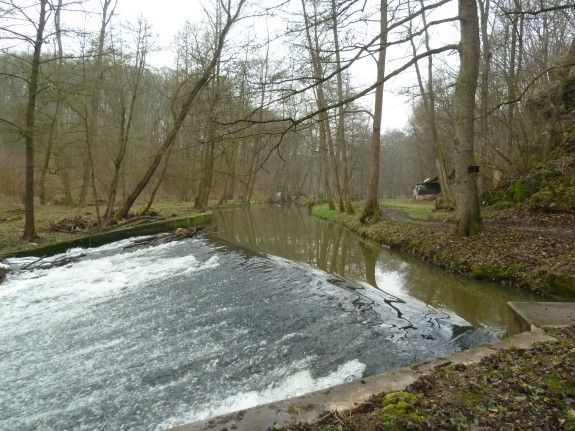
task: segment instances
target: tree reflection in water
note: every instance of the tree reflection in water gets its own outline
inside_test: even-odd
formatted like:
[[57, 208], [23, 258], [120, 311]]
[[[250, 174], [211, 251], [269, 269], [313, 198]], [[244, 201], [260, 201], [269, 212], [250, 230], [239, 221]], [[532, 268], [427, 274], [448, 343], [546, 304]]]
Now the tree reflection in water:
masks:
[[307, 208], [294, 206], [286, 207], [267, 205], [220, 212], [216, 214], [217, 236], [250, 249], [309, 264], [334, 275], [358, 282], [366, 282], [373, 287], [378, 288], [405, 300], [416, 299], [430, 306], [454, 312], [476, 326], [505, 327], [507, 312], [507, 302], [513, 300], [530, 300], [534, 297], [521, 291], [491, 283], [468, 279], [446, 272], [407, 255], [393, 252], [361, 237], [339, 225], [319, 220], [309, 215]]

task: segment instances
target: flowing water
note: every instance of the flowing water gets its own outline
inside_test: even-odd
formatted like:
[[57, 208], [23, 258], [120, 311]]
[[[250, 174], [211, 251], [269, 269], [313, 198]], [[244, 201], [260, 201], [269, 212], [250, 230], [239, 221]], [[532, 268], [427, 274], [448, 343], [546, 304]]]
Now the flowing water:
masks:
[[469, 281], [444, 273], [419, 262], [388, 252], [340, 227], [310, 218], [304, 208], [260, 207], [217, 214], [218, 234], [145, 248], [133, 248], [134, 238], [87, 250], [76, 249], [38, 262], [34, 257], [7, 261], [15, 270], [0, 287], [0, 430], [105, 429], [160, 429], [320, 389], [465, 348], [476, 343], [494, 339], [502, 334], [506, 300], [526, 298], [521, 293], [489, 284]]

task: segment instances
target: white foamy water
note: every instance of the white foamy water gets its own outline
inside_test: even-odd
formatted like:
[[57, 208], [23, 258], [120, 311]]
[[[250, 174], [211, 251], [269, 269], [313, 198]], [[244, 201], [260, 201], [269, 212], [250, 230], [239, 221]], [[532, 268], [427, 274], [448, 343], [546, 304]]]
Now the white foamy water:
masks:
[[[75, 249], [39, 262], [37, 258], [14, 259], [7, 262], [13, 270], [0, 289], [0, 430], [105, 429], [160, 429], [318, 390], [458, 349], [452, 338], [457, 327], [457, 340], [470, 329], [457, 319], [415, 303], [400, 302], [382, 292], [333, 281], [329, 275], [311, 267], [202, 239], [193, 239], [139, 249], [123, 249], [134, 240], [123, 241], [90, 250]], [[62, 262], [61, 258], [73, 258], [64, 265], [50, 268], [46, 264]]]
[[[207, 409], [179, 414], [159, 424], [156, 429], [163, 430], [183, 424], [246, 409], [260, 405], [298, 396], [311, 392], [318, 391], [344, 383], [359, 379], [363, 376], [366, 366], [357, 360], [352, 360], [340, 366], [333, 372], [325, 376], [314, 378], [309, 369], [304, 369], [291, 374], [281, 381], [271, 384], [265, 389], [258, 391], [239, 392], [224, 399], [217, 401]], [[291, 369], [297, 369], [297, 366], [292, 366]]]
[[[143, 287], [152, 282], [185, 276], [195, 272], [218, 267], [218, 256], [214, 255], [205, 262], [200, 262], [192, 255], [170, 257], [170, 253], [177, 243], [168, 243], [151, 248], [138, 249], [129, 253], [120, 253], [102, 257], [102, 253], [112, 250], [120, 250], [132, 241], [127, 240], [90, 250], [73, 249], [63, 254], [41, 261], [44, 265], [64, 258], [87, 254], [82, 260], [59, 267], [15, 272], [10, 274], [0, 290], [0, 299], [5, 323], [21, 321], [24, 316], [40, 319], [42, 314], [48, 313], [54, 319], [63, 319], [70, 318], [75, 314], [83, 312], [88, 308], [115, 295], [128, 294], [129, 290]], [[37, 260], [33, 258], [9, 260], [12, 267], [21, 267]]]

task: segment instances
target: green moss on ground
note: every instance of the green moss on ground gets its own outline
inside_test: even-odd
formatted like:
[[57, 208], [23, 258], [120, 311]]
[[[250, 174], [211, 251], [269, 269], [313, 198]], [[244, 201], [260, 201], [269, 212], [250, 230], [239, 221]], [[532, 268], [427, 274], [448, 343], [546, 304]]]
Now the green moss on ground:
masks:
[[501, 185], [498, 189], [485, 194], [484, 199], [489, 204], [497, 204], [503, 202], [519, 204], [525, 206], [534, 212], [563, 212], [575, 210], [575, 153], [564, 153], [553, 158], [548, 162], [532, 169], [520, 176], [509, 180]]
[[543, 296], [575, 297], [575, 242], [561, 235], [537, 231], [521, 231], [503, 228], [493, 229], [488, 228], [479, 234], [471, 237], [458, 237], [454, 235], [450, 225], [434, 224], [426, 224], [404, 220], [398, 221], [386, 220], [373, 224], [361, 224], [357, 215], [346, 215], [322, 205], [313, 208], [312, 214], [319, 218], [340, 223], [360, 234], [395, 249], [409, 253], [445, 269], [475, 278], [499, 282], [523, 288]]
[[388, 393], [382, 397], [382, 408], [378, 411], [377, 415], [384, 429], [392, 431], [400, 431], [404, 429], [406, 424], [420, 424], [424, 422], [424, 418], [417, 410], [415, 405], [420, 397], [410, 392], [402, 391]]
[[575, 430], [575, 328], [551, 330], [557, 341], [539, 343], [528, 349], [511, 349], [498, 352], [473, 365], [466, 366], [460, 364], [441, 367], [422, 377], [404, 391], [378, 395], [366, 403], [349, 412], [340, 412], [329, 415], [320, 423], [290, 427], [290, 431], [421, 430], [463, 430], [474, 429], [497, 430], [502, 429], [533, 430]]

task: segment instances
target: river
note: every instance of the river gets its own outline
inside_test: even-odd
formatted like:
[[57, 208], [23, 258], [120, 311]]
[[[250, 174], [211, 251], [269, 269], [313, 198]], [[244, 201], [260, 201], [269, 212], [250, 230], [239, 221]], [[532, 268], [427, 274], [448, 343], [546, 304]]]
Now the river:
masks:
[[[526, 294], [496, 285], [472, 281], [451, 275], [408, 257], [394, 254], [340, 227], [309, 217], [305, 208], [264, 206], [217, 213], [217, 234], [144, 248], [131, 248], [134, 238], [87, 250], [75, 249], [36, 263], [34, 257], [7, 261], [15, 270], [0, 287], [0, 430], [28, 429], [160, 429], [320, 389], [465, 348], [479, 342], [492, 340], [503, 335], [507, 300], [528, 299]], [[63, 266], [51, 267], [50, 262], [61, 261], [62, 257], [73, 258]]]

